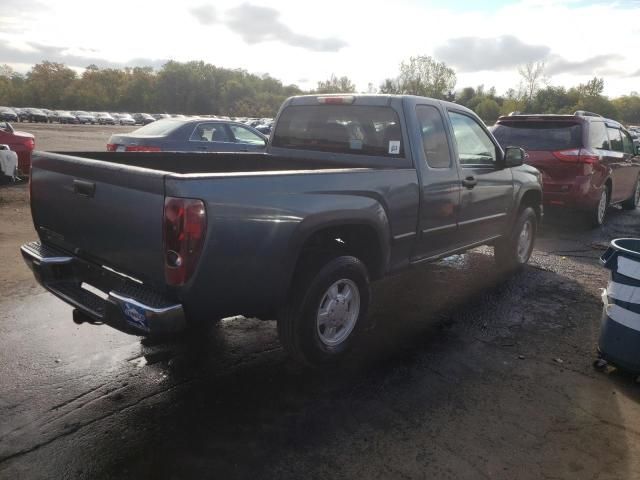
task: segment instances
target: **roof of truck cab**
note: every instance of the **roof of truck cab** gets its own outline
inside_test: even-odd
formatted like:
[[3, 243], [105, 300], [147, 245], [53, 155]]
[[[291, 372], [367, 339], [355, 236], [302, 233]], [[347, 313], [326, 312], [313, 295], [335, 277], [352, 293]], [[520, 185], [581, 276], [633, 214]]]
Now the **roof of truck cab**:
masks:
[[283, 103], [283, 107], [287, 105], [312, 105], [318, 98], [327, 97], [353, 97], [355, 101], [351, 104], [361, 104], [379, 106], [386, 106], [390, 105], [391, 101], [395, 99], [402, 100], [408, 100], [415, 104], [422, 103], [426, 100], [430, 103], [440, 103], [446, 108], [453, 108], [477, 115], [471, 109], [459, 104], [429, 97], [401, 94], [371, 94], [343, 93], [335, 94], [319, 94], [301, 95], [290, 97]]

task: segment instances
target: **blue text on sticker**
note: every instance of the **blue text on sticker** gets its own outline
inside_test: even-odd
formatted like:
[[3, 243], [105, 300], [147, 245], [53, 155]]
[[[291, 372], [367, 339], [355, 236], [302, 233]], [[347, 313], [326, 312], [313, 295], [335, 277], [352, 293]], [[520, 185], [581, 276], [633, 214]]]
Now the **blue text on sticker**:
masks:
[[123, 312], [126, 318], [127, 322], [134, 326], [146, 331], [150, 330], [147, 324], [145, 311], [141, 308], [135, 306], [128, 303], [125, 303], [123, 307]]

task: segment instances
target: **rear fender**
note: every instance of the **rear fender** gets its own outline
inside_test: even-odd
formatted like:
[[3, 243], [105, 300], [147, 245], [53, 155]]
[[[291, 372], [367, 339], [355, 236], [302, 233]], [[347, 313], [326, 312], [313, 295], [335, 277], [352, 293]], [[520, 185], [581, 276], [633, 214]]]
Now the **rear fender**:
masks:
[[299, 225], [291, 239], [289, 246], [291, 255], [287, 255], [286, 274], [290, 281], [293, 277], [298, 259], [299, 259], [305, 244], [313, 235], [327, 228], [346, 226], [364, 226], [369, 227], [377, 234], [375, 239], [381, 250], [381, 265], [379, 270], [382, 274], [387, 270], [390, 256], [390, 229], [388, 217], [383, 207], [378, 202], [373, 202], [365, 209], [355, 210], [336, 210], [323, 212], [306, 217]]

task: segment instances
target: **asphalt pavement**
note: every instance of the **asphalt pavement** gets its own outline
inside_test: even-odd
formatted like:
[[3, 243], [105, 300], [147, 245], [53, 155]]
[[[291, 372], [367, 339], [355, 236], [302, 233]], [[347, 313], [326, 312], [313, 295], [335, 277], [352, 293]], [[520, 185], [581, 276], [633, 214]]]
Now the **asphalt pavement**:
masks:
[[593, 370], [601, 311], [600, 288], [606, 287], [607, 273], [597, 261], [611, 237], [639, 235], [640, 210], [631, 213], [612, 209], [607, 226], [591, 231], [574, 218], [548, 220], [529, 267], [509, 278], [495, 271], [490, 247], [414, 269], [375, 284], [373, 313], [377, 326], [341, 367], [313, 370], [294, 365], [279, 346], [274, 322], [242, 318], [226, 319], [195, 339], [187, 336], [153, 344], [102, 326], [74, 325], [70, 307], [39, 288], [0, 299], [0, 478], [157, 478], [319, 478], [534, 479], [549, 478], [640, 479], [640, 387], [630, 375], [612, 368], [603, 373]]

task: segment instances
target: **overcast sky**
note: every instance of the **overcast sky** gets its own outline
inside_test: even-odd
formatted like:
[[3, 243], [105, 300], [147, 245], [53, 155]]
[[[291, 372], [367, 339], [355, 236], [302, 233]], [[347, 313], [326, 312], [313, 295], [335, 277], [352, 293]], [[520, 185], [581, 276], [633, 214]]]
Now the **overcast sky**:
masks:
[[431, 55], [453, 67], [457, 73], [457, 89], [482, 84], [496, 87], [499, 93], [518, 85], [517, 66], [529, 61], [545, 61], [551, 84], [569, 86], [584, 82], [596, 75], [605, 77], [605, 95], [614, 96], [640, 90], [640, 0], [601, 1], [597, 0], [490, 0], [476, 1], [450, 0], [339, 1], [257, 0], [215, 2], [211, 1], [119, 0], [100, 1], [76, 0], [3, 0], [0, 15], [0, 63], [7, 63], [22, 73], [44, 59], [61, 62], [73, 67], [141, 65], [161, 66], [168, 59], [182, 61], [201, 60], [228, 68], [242, 68], [255, 73], [268, 73], [286, 83], [294, 83], [303, 88], [311, 88], [332, 74], [349, 76], [364, 91], [370, 81], [377, 87], [385, 78], [396, 76], [400, 61], [414, 55]]

